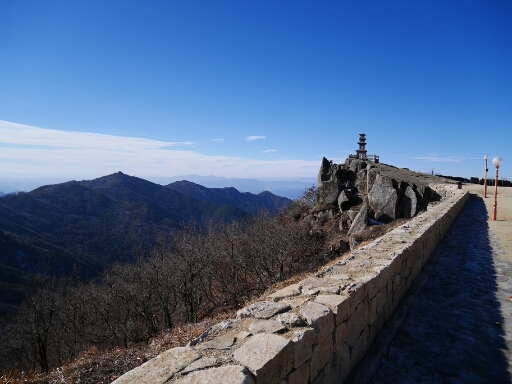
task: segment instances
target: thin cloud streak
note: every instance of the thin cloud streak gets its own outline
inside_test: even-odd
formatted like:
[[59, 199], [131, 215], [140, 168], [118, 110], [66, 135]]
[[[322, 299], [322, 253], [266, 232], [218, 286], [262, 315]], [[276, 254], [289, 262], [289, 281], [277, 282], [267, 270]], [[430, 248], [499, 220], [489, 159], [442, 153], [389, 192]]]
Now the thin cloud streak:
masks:
[[411, 157], [411, 159], [416, 160], [432, 162], [449, 163], [463, 163], [463, 159], [461, 158], [442, 157], [432, 156], [421, 156], [419, 157]]
[[171, 143], [168, 143], [170, 144], [166, 146], [162, 146], [161, 149], [168, 149], [176, 147], [187, 146], [191, 146], [195, 145], [195, 142], [175, 142]]
[[257, 140], [266, 139], [266, 137], [264, 136], [247, 136], [246, 139], [248, 141], [253, 141]]
[[138, 138], [113, 136], [101, 134], [78, 132], [69, 132], [32, 127], [8, 122], [0, 121], [0, 154], [1, 174], [17, 175], [21, 177], [50, 177], [62, 176], [74, 178], [85, 177], [96, 177], [119, 171], [141, 177], [172, 176], [182, 174], [213, 175], [229, 177], [283, 177], [307, 177], [317, 173], [318, 161], [294, 160], [282, 160], [276, 161], [220, 156], [209, 156], [188, 150], [175, 150], [171, 148], [184, 143], [167, 142]]
[[71, 132], [40, 128], [22, 125], [3, 121], [0, 121], [0, 132], [2, 133], [0, 143], [19, 145], [52, 146], [57, 146], [61, 148], [83, 148], [88, 147], [109, 149], [114, 148], [128, 150], [143, 147], [149, 149], [158, 149], [179, 146], [193, 145], [195, 142], [165, 142], [142, 138], [115, 136], [102, 134], [83, 132]]
[[268, 149], [270, 150], [265, 150], [261, 152], [263, 153], [268, 153], [277, 152], [277, 150], [273, 149]]

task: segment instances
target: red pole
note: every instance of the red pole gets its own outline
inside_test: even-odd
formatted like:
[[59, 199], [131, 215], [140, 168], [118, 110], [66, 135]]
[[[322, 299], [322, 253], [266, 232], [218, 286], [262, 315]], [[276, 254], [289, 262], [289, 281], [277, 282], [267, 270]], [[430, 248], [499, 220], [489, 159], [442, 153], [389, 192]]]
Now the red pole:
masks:
[[499, 166], [496, 166], [496, 170], [495, 187], [494, 200], [492, 216], [492, 220], [495, 221], [497, 220], [497, 204], [498, 186], [498, 174]]

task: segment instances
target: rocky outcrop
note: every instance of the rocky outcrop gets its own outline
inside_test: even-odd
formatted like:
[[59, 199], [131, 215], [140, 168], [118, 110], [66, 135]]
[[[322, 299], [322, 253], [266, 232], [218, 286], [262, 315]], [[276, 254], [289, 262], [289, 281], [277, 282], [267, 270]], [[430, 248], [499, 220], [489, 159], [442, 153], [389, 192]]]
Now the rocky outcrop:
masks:
[[[372, 219], [385, 223], [401, 218], [411, 218], [418, 214], [421, 210], [425, 210], [431, 201], [438, 200], [443, 196], [436, 192], [437, 187], [430, 186], [450, 182], [445, 179], [418, 173], [382, 164], [372, 164], [359, 159], [347, 159], [344, 164], [337, 165], [323, 157], [318, 177], [318, 188], [317, 205], [337, 205], [341, 213], [348, 211], [353, 207], [361, 204], [367, 198], [368, 219]], [[321, 214], [317, 213], [316, 222], [321, 226], [323, 218]], [[354, 218], [351, 218], [349, 225], [353, 225]]]
[[409, 182], [388, 176], [382, 173], [377, 173], [371, 189], [368, 194], [368, 199], [370, 207], [373, 211], [373, 218], [382, 222], [389, 222], [398, 218], [411, 218], [417, 215], [418, 212], [427, 208], [429, 202], [439, 200], [440, 196], [428, 186], [423, 184]]
[[337, 200], [340, 211], [344, 211], [350, 209], [351, 205], [352, 194], [350, 190], [351, 189], [345, 189], [340, 192], [340, 193]]
[[355, 218], [348, 232], [349, 236], [357, 234], [361, 232], [367, 227], [368, 221], [368, 207], [366, 203], [365, 203]]
[[356, 173], [354, 186], [359, 193], [362, 194], [366, 193], [368, 191], [367, 182], [367, 169], [361, 169]]
[[379, 174], [377, 174], [375, 181], [368, 195], [368, 202], [373, 212], [373, 216], [377, 221], [389, 222], [397, 218], [398, 197], [397, 188], [397, 181], [389, 177]]
[[411, 218], [415, 216], [418, 210], [419, 205], [418, 204], [421, 200], [422, 196], [412, 187], [409, 185], [407, 185], [403, 196], [402, 215], [405, 218]]
[[367, 167], [367, 163], [365, 161], [357, 159], [356, 159], [349, 161], [349, 169], [355, 174], [356, 174]]
[[354, 180], [354, 172], [346, 168], [342, 165], [335, 164], [324, 157], [322, 163], [317, 179], [318, 185], [318, 190], [317, 203], [324, 204], [335, 204], [341, 192], [352, 184], [346, 184]]
[[374, 166], [370, 166], [367, 170], [367, 189], [370, 190], [371, 190], [378, 174], [379, 174], [379, 170]]

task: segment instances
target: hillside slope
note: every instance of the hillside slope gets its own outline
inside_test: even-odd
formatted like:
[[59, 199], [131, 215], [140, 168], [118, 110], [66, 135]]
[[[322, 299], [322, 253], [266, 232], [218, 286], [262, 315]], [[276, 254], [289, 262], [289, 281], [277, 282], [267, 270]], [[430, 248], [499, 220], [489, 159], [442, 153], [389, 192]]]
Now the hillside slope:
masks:
[[[40, 187], [31, 192], [0, 197], [0, 228], [2, 235], [0, 242], [0, 301], [6, 303], [3, 299], [20, 291], [26, 292], [25, 287], [32, 285], [33, 276], [37, 274], [50, 276], [68, 274], [76, 265], [82, 275], [92, 276], [105, 267], [114, 263], [133, 260], [139, 253], [149, 250], [159, 236], [166, 236], [186, 223], [201, 226], [244, 219], [249, 215], [236, 207], [200, 200], [151, 182], [119, 173], [88, 181], [72, 181], [65, 183]], [[20, 283], [23, 287], [14, 287]]]
[[247, 192], [243, 193], [232, 187], [220, 188], [208, 188], [186, 180], [177, 181], [167, 185], [167, 187], [192, 197], [205, 201], [213, 202], [213, 203], [230, 205], [255, 215], [262, 209], [267, 211], [272, 214], [276, 214], [282, 209], [290, 205], [292, 200], [272, 194], [271, 192], [265, 191], [258, 194], [254, 194]]

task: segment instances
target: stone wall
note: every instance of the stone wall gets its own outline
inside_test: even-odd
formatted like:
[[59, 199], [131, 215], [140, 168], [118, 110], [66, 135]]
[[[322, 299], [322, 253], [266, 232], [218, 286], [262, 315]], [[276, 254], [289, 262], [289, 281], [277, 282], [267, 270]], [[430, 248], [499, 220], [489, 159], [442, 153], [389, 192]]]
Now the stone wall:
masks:
[[239, 311], [236, 318], [216, 325], [185, 347], [171, 349], [117, 379], [114, 383], [244, 383], [271, 384], [342, 383], [354, 367], [362, 358], [378, 332], [397, 306], [400, 300], [422, 268], [463, 207], [468, 197], [467, 192], [443, 187], [444, 200], [430, 207], [427, 211], [376, 240], [353, 251], [300, 282], [278, 291]]

